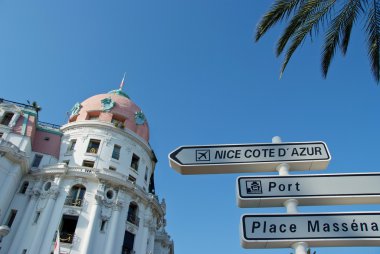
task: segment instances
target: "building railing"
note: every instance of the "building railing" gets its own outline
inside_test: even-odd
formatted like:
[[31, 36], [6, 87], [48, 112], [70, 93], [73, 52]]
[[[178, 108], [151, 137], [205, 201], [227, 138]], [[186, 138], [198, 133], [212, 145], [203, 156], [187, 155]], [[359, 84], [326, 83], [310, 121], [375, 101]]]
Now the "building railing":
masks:
[[38, 121], [38, 125], [41, 127], [56, 129], [60, 129], [60, 125], [50, 123]]
[[5, 102], [14, 104], [18, 106], [30, 109], [34, 109], [34, 107], [30, 105], [16, 102], [8, 100], [1, 98], [0, 99], [0, 103], [1, 103]]

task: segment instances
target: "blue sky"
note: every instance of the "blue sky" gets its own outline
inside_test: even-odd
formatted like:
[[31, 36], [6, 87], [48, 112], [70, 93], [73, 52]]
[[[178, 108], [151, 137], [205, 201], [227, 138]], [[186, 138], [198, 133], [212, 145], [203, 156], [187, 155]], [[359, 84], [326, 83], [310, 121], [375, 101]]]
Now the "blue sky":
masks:
[[[158, 195], [167, 201], [167, 229], [175, 242], [175, 253], [180, 254], [201, 253], [236, 254], [259, 253], [267, 254], [290, 253], [292, 249], [247, 250], [240, 247], [239, 224], [242, 213], [283, 213], [286, 209], [243, 209], [236, 206], [235, 180], [240, 174], [182, 176], [168, 166], [168, 153], [182, 145], [261, 143], [271, 142], [271, 137], [278, 135], [286, 142], [326, 141], [332, 155], [332, 160], [327, 170], [313, 173], [378, 172], [380, 89], [372, 79], [365, 49], [365, 43], [360, 28], [353, 31], [351, 44], [346, 57], [337, 56], [333, 61], [327, 81], [322, 79], [320, 73], [320, 40], [316, 37], [311, 45], [310, 39], [296, 52], [283, 77], [279, 79], [281, 60], [274, 57], [275, 41], [282, 27], [276, 27], [258, 43], [253, 42], [254, 29], [260, 17], [273, 1], [225, 0], [216, 1], [194, 0], [89, 1], [1, 0], [0, 5], [0, 97], [20, 102], [37, 101], [42, 107], [39, 120], [63, 125], [67, 120], [66, 113], [76, 103], [96, 94], [107, 92], [118, 87], [124, 72], [128, 72], [125, 92], [144, 110], [150, 124], [151, 136], [150, 142], [159, 160], [156, 170], [156, 187]], [[353, 211], [379, 211], [379, 205], [327, 207], [299, 207], [302, 212]], [[358, 247], [354, 248], [317, 248], [317, 253], [379, 253], [380, 247]]]

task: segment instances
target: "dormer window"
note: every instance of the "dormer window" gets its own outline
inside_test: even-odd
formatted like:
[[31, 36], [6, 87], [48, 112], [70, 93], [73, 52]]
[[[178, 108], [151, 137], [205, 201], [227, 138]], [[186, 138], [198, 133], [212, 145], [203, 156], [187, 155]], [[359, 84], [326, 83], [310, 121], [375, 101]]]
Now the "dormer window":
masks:
[[91, 112], [88, 112], [88, 114], [87, 119], [90, 120], [99, 120], [100, 112], [101, 111], [95, 111]]
[[124, 126], [125, 119], [124, 117], [117, 115], [114, 114], [112, 118], [111, 123], [116, 127], [122, 129], [124, 129], [125, 125]]
[[94, 116], [96, 115], [92, 116], [89, 116], [89, 119], [87, 120], [98, 120], [99, 118], [99, 116]]

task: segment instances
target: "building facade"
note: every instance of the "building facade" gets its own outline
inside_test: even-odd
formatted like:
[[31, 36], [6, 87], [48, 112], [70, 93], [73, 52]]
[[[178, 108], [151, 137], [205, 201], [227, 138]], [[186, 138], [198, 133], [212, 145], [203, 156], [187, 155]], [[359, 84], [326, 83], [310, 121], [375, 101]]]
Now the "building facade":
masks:
[[166, 205], [164, 200], [159, 201], [154, 188], [154, 172], [157, 160], [153, 151], [149, 144], [149, 129], [147, 121], [141, 109], [120, 89], [104, 94], [96, 95], [80, 103], [76, 103], [71, 110], [68, 123], [62, 126], [38, 122], [38, 105], [28, 105], [0, 99], [0, 238], [0, 253], [25, 254], [40, 254], [59, 253], [82, 254], [86, 253], [103, 254], [113, 253], [134, 254], [174, 254], [174, 243], [165, 230]]

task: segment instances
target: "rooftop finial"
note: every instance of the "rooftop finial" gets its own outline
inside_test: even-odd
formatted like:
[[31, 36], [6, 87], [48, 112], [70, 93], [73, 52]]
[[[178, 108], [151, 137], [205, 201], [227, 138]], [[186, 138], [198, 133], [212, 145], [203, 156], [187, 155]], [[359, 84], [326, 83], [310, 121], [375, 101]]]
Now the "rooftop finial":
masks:
[[124, 82], [126, 74], [125, 72], [122, 80], [120, 84], [119, 90], [123, 90], [122, 89], [124, 85]]

